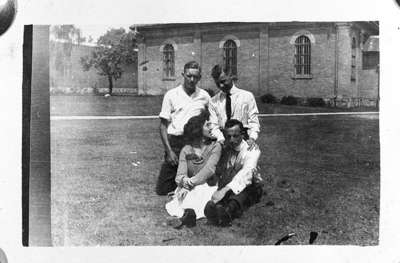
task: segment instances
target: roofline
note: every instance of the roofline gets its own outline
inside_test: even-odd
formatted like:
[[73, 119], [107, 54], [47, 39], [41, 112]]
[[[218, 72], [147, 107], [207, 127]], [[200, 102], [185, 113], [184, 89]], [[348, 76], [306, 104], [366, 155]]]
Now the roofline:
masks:
[[161, 29], [178, 27], [185, 28], [189, 28], [195, 26], [215, 26], [220, 25], [218, 26], [229, 25], [252, 25], [257, 24], [261, 25], [264, 24], [268, 24], [268, 22], [205, 22], [203, 23], [171, 23], [159, 24], [161, 23], [155, 24], [135, 24], [129, 27], [132, 30], [136, 29], [144, 31]]
[[355, 21], [354, 24], [356, 27], [361, 28], [367, 29], [371, 34], [372, 35], [379, 35], [379, 21]]
[[[129, 27], [132, 30], [136, 30], [146, 32], [163, 29], [174, 28], [186, 28], [201, 27], [224, 26], [235, 26], [248, 25], [258, 26], [267, 25], [275, 27], [290, 26], [305, 24], [325, 24], [327, 25], [336, 23], [341, 21], [285, 21], [281, 22], [214, 22], [192, 23], [170, 23], [160, 24], [162, 23], [154, 24], [134, 24]], [[348, 21], [349, 23], [353, 23], [362, 24], [367, 27], [371, 30], [379, 33], [379, 21]]]

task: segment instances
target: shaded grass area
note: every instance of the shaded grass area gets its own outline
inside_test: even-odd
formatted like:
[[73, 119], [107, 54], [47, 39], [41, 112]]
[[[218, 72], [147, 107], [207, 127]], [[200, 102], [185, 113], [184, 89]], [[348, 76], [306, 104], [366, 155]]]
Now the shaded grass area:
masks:
[[294, 231], [297, 235], [284, 244], [308, 244], [309, 232], [314, 231], [319, 234], [315, 244], [358, 245], [378, 245], [380, 169], [378, 118], [366, 116], [327, 116], [309, 117], [277, 117], [260, 119], [263, 130], [258, 141], [262, 152], [260, 164], [265, 186], [262, 200], [247, 211], [228, 228], [220, 228], [208, 225], [205, 220], [200, 220], [195, 228], [176, 230], [170, 226], [170, 219], [164, 208], [166, 197], [159, 197], [154, 192], [154, 186], [162, 158], [162, 147], [158, 132], [158, 120], [123, 120], [51, 121], [52, 193], [52, 231], [53, 245], [272, 245], [285, 234]]
[[[68, 116], [73, 115], [100, 116], [107, 115], [111, 116], [152, 115], [157, 115], [160, 113], [163, 96], [112, 96], [107, 98], [103, 96], [63, 96], [50, 96], [50, 111], [52, 116]], [[376, 108], [368, 108], [364, 107], [360, 108], [342, 108], [291, 106], [276, 104], [266, 104], [257, 99], [257, 103], [260, 113], [272, 114], [275, 113], [301, 113], [324, 112], [353, 111], [376, 111]]]

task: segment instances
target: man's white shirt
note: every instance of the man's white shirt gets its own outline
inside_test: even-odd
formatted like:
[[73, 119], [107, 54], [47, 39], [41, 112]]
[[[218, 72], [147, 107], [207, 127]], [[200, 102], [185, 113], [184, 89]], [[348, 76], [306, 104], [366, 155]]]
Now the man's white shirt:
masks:
[[246, 187], [252, 183], [253, 179], [257, 181], [262, 181], [261, 177], [257, 172], [257, 164], [261, 153], [259, 149], [248, 150], [248, 144], [243, 140], [239, 146], [235, 150], [238, 152], [237, 156], [231, 154], [227, 168], [238, 166], [242, 167], [236, 174], [231, 181], [227, 186], [232, 190], [234, 194], [238, 194], [243, 191]]
[[[256, 102], [254, 96], [251, 92], [237, 88], [234, 84], [230, 91], [231, 95], [231, 104], [232, 114], [231, 119], [236, 119], [242, 122], [244, 127], [248, 128], [249, 137], [255, 140], [258, 138], [258, 134], [260, 130], [260, 126], [258, 118], [258, 110]], [[210, 110], [210, 120], [212, 127], [211, 134], [216, 137], [218, 141], [224, 141], [224, 136], [220, 129], [223, 129], [227, 120], [226, 111], [226, 94], [221, 91], [211, 98], [209, 110]]]
[[161, 111], [158, 117], [168, 120], [169, 124], [167, 129], [167, 133], [171, 135], [182, 135], [184, 126], [190, 118], [197, 115], [209, 104], [210, 98], [209, 94], [204, 90], [196, 87], [195, 92], [189, 96], [185, 91], [182, 85], [181, 85], [168, 91], [164, 96]]

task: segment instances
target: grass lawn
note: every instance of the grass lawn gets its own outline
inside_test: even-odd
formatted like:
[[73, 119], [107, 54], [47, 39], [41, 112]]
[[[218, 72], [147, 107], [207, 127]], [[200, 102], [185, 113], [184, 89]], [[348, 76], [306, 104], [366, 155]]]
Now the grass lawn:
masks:
[[72, 115], [80, 115], [97, 116], [108, 115], [112, 116], [129, 115], [157, 115], [160, 113], [163, 96], [112, 96], [107, 98], [103, 96], [50, 96], [50, 109], [51, 115], [57, 116]]
[[[160, 113], [162, 101], [162, 96], [112, 96], [107, 98], [103, 96], [64, 96], [58, 95], [56, 96], [51, 96], [50, 99], [51, 115], [55, 116], [76, 115], [98, 116], [107, 115], [112, 115], [116, 116], [123, 115], [157, 115]], [[295, 113], [327, 112], [350, 111], [377, 111], [376, 108], [368, 108], [364, 107], [358, 108], [331, 108], [327, 107], [321, 108], [316, 107], [294, 106], [289, 106], [277, 104], [269, 104], [263, 103], [257, 99], [257, 103], [260, 113], [266, 113], [270, 114], [275, 113]]]
[[[200, 220], [195, 228], [176, 230], [171, 227], [169, 217], [164, 208], [166, 197], [159, 197], [154, 192], [154, 186], [163, 155], [161, 142], [159, 138], [157, 120], [91, 120], [51, 121], [52, 233], [54, 245], [80, 245], [84, 246], [99, 245], [273, 245], [281, 236], [294, 231], [297, 235], [283, 244], [307, 244], [311, 230], [319, 233], [314, 244], [359, 245], [378, 245], [380, 171], [379, 122], [376, 116], [321, 116], [273, 117], [261, 119], [262, 131], [258, 142], [262, 151], [260, 165], [265, 183], [262, 201], [252, 207], [239, 219], [235, 220], [232, 227], [222, 228], [207, 225], [205, 220]], [[81, 109], [56, 102], [59, 97], [52, 97], [52, 115], [64, 114], [68, 108], [68, 115], [98, 113], [97, 109], [113, 108], [109, 115], [130, 114], [149, 114], [157, 114], [159, 105], [147, 105], [144, 100], [142, 106], [130, 108], [130, 99], [120, 98], [122, 107], [106, 106], [114, 97], [104, 104], [91, 104], [92, 108], [80, 105]]]

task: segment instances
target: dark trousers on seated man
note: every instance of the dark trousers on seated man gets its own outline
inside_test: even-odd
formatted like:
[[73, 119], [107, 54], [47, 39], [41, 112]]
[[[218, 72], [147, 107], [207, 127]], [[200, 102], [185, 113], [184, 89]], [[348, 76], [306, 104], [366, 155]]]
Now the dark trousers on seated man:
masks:
[[263, 193], [263, 184], [259, 182], [254, 182], [248, 186], [241, 192], [238, 194], [234, 194], [232, 190], [229, 190], [225, 195], [223, 199], [216, 203], [209, 201], [206, 205], [204, 213], [211, 224], [222, 226], [229, 226], [233, 219], [241, 217], [244, 211], [245, 211], [250, 207], [260, 201]]
[[[159, 195], [165, 195], [175, 190], [177, 186], [175, 180], [176, 175], [178, 166], [176, 165], [172, 165], [166, 161], [166, 152], [164, 158], [157, 181], [156, 186], [156, 193]], [[169, 135], [168, 137], [170, 145], [176, 156], [179, 156], [181, 149], [185, 146], [185, 141], [183, 136], [177, 136]]]
[[230, 190], [221, 201], [216, 203], [221, 205], [226, 208], [228, 213], [232, 220], [241, 216], [243, 212], [253, 205], [259, 202], [262, 196], [263, 190], [263, 184], [259, 183], [253, 183], [246, 187], [243, 191], [236, 195]]
[[[224, 148], [215, 173], [218, 178], [218, 190], [214, 192], [210, 201], [205, 205], [204, 213], [210, 223], [221, 226], [225, 226], [229, 225], [233, 219], [242, 215], [243, 211], [252, 205], [260, 201], [263, 191], [261, 183], [262, 179], [257, 170], [257, 165], [261, 152], [258, 146], [254, 142], [257, 138], [251, 138], [250, 144], [246, 140], [249, 131], [244, 127], [242, 122], [236, 119], [230, 119], [228, 117], [223, 130], [224, 142]], [[221, 72], [221, 78], [225, 76]], [[257, 128], [255, 132], [259, 133]], [[219, 86], [222, 83], [218, 82]]]
[[246, 209], [260, 201], [263, 191], [263, 186], [261, 177], [256, 168], [260, 152], [257, 148], [249, 152], [247, 143], [243, 140], [235, 151], [229, 150], [222, 155], [216, 173], [219, 178], [218, 185], [218, 189], [213, 195], [212, 199], [206, 205], [204, 212], [208, 220], [213, 224], [223, 226], [229, 226], [232, 220], [241, 216]]

